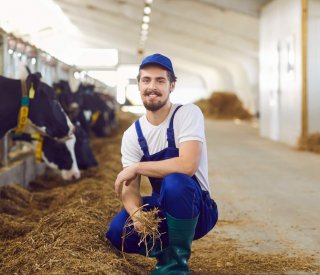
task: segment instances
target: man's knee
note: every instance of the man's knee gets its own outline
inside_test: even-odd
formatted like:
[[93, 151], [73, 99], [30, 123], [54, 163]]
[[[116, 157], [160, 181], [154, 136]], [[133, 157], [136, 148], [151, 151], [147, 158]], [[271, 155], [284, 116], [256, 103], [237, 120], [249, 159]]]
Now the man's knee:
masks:
[[174, 173], [165, 177], [162, 183], [161, 193], [160, 195], [161, 207], [168, 213], [176, 218], [192, 218], [199, 213], [199, 208], [200, 198], [198, 190], [197, 183], [189, 176], [185, 174], [178, 173]]
[[188, 188], [189, 184], [190, 186], [190, 181], [192, 181], [192, 178], [189, 176], [185, 174], [179, 173], [173, 173], [164, 177], [163, 181], [162, 185], [163, 184], [162, 188], [164, 192], [170, 194], [174, 195], [174, 194], [178, 195], [184, 193], [184, 189]]

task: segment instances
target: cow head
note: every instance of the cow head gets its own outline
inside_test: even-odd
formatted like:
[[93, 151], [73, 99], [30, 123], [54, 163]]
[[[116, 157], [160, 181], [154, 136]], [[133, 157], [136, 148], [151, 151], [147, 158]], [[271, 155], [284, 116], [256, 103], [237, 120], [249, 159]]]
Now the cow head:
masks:
[[104, 111], [98, 118], [92, 126], [92, 130], [98, 138], [99, 137], [103, 137], [107, 136], [111, 134], [111, 129], [109, 121], [109, 116], [108, 112]]
[[53, 84], [53, 87], [56, 93], [58, 101], [59, 101], [62, 107], [67, 114], [69, 114], [70, 105], [75, 102], [75, 97], [71, 90], [70, 86], [68, 82], [63, 80], [60, 80], [60, 82], [56, 83]]
[[35, 92], [33, 99], [30, 99], [29, 108], [29, 119], [35, 127], [46, 135], [58, 139], [64, 139], [70, 137], [74, 131], [74, 127], [59, 103], [56, 98], [53, 88], [44, 83], [40, 81], [41, 75], [39, 72], [34, 74], [29, 74], [26, 81], [27, 85], [28, 92], [32, 84], [33, 85]]
[[[80, 173], [75, 156], [75, 144], [76, 140], [75, 135], [72, 135], [70, 139], [69, 139], [64, 143], [59, 142], [49, 137], [43, 137], [42, 154], [42, 158], [46, 165], [51, 168], [55, 170], [60, 170], [63, 180], [72, 180], [80, 178]], [[38, 138], [29, 133], [21, 133], [23, 134], [13, 136], [13, 140], [18, 141], [32, 142], [36, 140], [39, 142]]]
[[75, 155], [75, 144], [76, 140], [75, 135], [72, 135], [70, 139], [63, 143], [58, 142], [50, 138], [46, 137], [43, 143], [43, 152], [42, 156], [46, 164], [51, 168], [56, 169], [60, 171], [63, 179], [68, 180], [74, 180], [80, 178], [80, 172], [77, 163]]

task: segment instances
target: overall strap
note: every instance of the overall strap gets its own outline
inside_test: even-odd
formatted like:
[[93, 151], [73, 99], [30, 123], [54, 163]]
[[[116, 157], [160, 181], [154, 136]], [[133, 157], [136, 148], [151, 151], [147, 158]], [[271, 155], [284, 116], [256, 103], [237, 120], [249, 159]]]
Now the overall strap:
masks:
[[172, 115], [170, 121], [169, 128], [167, 130], [167, 135], [168, 147], [176, 148], [175, 142], [174, 133], [173, 125], [174, 117], [179, 108], [183, 106], [184, 105], [179, 105], [175, 110]]
[[149, 152], [147, 143], [144, 136], [143, 135], [140, 124], [139, 119], [135, 121], [135, 126], [138, 137], [138, 141], [141, 149], [143, 152], [145, 157], [147, 157], [149, 156]]

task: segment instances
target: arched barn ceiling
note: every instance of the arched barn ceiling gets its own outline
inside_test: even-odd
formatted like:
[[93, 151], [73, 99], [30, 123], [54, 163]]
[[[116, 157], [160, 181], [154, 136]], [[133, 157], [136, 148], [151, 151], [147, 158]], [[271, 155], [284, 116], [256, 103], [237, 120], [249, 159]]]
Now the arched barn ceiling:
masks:
[[[72, 51], [76, 48], [109, 48], [118, 49], [119, 55], [119, 64], [139, 64], [143, 55], [137, 53], [141, 47], [140, 43], [142, 19], [146, 2], [152, 2], [148, 34], [143, 49], [145, 55], [152, 53], [159, 52], [170, 56], [177, 71], [181, 71], [185, 75], [196, 75], [201, 79], [208, 94], [215, 90], [225, 90], [237, 93], [243, 101], [246, 107], [255, 112], [257, 108], [259, 70], [258, 65], [259, 43], [259, 19], [261, 8], [271, 0], [117, 0], [31, 0], [27, 1], [17, 0], [6, 1], [0, 0], [1, 6], [5, 8], [0, 10], [0, 25], [7, 24], [14, 16], [17, 21], [16, 25], [12, 25], [9, 31], [27, 40], [61, 59], [63, 55], [68, 56], [67, 50]], [[28, 17], [26, 22], [26, 13]]]
[[[259, 18], [260, 10], [269, 0], [154, 0], [151, 5], [152, 9], [148, 38], [145, 45], [145, 54], [160, 52], [171, 56], [177, 68], [201, 76], [209, 90], [215, 89], [215, 84], [211, 81], [213, 74], [220, 75], [220, 86], [235, 91], [242, 97], [249, 108], [254, 109], [254, 98], [252, 94], [257, 93], [258, 81]], [[144, 1], [134, 0], [54, 0], [70, 20], [80, 31], [86, 46], [95, 47], [110, 47], [119, 49], [121, 63], [139, 63], [142, 57], [137, 54], [139, 42], [144, 4]]]

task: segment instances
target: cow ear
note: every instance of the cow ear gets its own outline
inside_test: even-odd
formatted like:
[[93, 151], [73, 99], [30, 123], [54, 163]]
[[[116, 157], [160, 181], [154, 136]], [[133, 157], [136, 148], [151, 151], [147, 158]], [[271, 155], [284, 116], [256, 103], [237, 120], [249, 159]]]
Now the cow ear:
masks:
[[40, 78], [41, 74], [37, 73], [32, 73], [34, 74], [29, 74], [26, 81], [27, 83], [27, 87], [29, 95], [30, 98], [34, 98], [37, 94], [38, 89], [40, 81]]
[[38, 87], [41, 80], [41, 73], [37, 72], [37, 73], [32, 74], [32, 78], [31, 79], [36, 90], [37, 88]]

